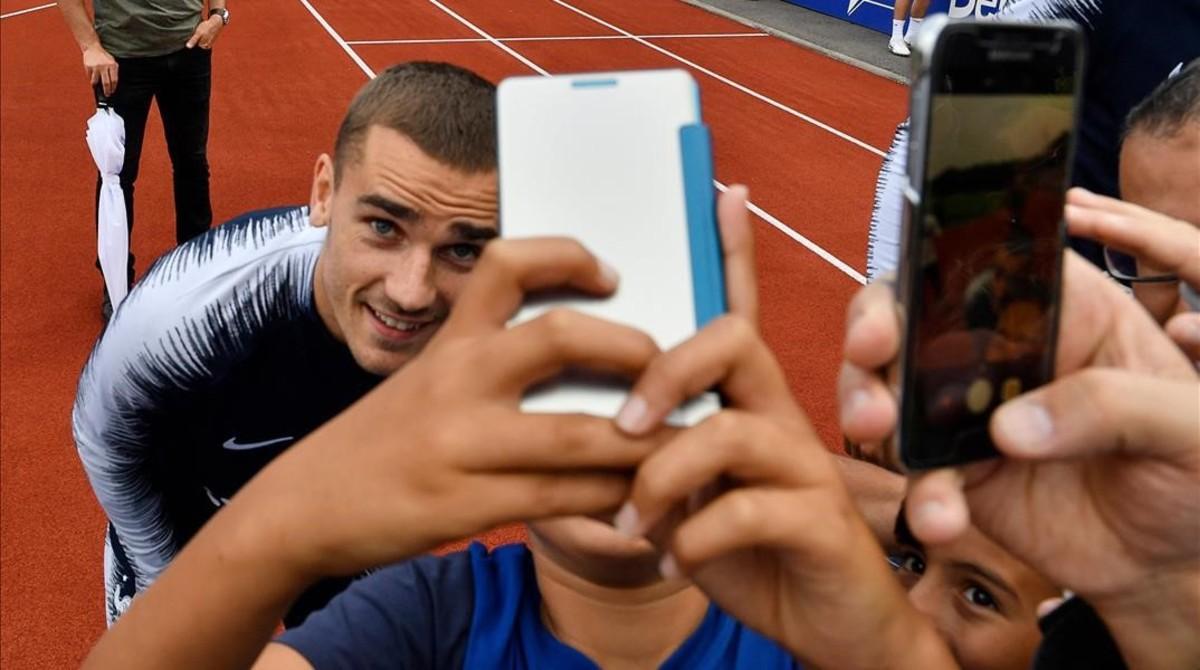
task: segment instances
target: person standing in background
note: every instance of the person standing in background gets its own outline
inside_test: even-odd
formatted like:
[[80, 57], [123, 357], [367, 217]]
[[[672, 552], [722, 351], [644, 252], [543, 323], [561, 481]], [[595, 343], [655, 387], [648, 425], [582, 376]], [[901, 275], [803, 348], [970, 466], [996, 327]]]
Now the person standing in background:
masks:
[[[94, 21], [89, 19], [82, 0], [62, 0], [57, 4], [82, 51], [83, 64], [98, 100], [104, 99], [125, 122], [125, 162], [120, 174], [130, 234], [134, 223], [134, 185], [137, 178], [146, 122], [152, 100], [157, 100], [173, 171], [173, 187], [176, 217], [176, 242], [182, 243], [206, 231], [212, 223], [207, 148], [211, 86], [211, 50], [221, 30], [229, 23], [230, 14], [223, 0], [165, 0], [149, 4], [132, 0], [93, 0]], [[100, 312], [107, 321], [112, 307], [106, 289]], [[132, 284], [135, 258], [131, 251], [128, 258], [128, 281]]]
[[[897, 56], [907, 57], [911, 55], [911, 44], [928, 10], [929, 0], [896, 0], [892, 24], [892, 32], [888, 46], [889, 51]], [[905, 31], [905, 18], [909, 19], [907, 29]], [[911, 5], [911, 16], [909, 15], [910, 3]]]

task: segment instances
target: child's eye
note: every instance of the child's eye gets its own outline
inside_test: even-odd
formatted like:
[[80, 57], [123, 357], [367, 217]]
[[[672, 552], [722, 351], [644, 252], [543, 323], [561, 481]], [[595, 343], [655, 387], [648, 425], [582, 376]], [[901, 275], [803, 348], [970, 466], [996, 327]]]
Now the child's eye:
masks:
[[924, 574], [926, 568], [924, 558], [919, 554], [915, 552], [906, 552], [902, 555], [899, 567], [900, 570], [919, 575]]
[[985, 589], [977, 585], [969, 585], [963, 591], [963, 595], [967, 602], [974, 606], [995, 610], [999, 610], [996, 601], [992, 594]]

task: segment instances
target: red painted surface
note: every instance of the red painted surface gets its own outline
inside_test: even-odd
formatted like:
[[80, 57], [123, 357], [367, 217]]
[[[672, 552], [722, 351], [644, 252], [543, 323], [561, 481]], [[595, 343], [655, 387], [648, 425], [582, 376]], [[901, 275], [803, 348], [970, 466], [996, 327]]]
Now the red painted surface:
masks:
[[[0, 509], [3, 513], [0, 582], [0, 667], [59, 669], [77, 664], [103, 629], [101, 551], [103, 518], [78, 463], [70, 435], [70, 411], [79, 371], [99, 330], [100, 280], [92, 265], [95, 242], [92, 220], [93, 171], [82, 133], [93, 108], [78, 52], [56, 8], [6, 20], [0, 26], [0, 296], [4, 309], [0, 329]], [[307, 201], [313, 160], [330, 149], [341, 114], [366, 77], [300, 3], [264, 0], [237, 4], [233, 22], [216, 43], [210, 149], [215, 217], [222, 221], [249, 209]], [[750, 184], [754, 202], [861, 271], [871, 194], [879, 157], [703, 74], [696, 73], [714, 136], [718, 179]], [[882, 149], [904, 113], [904, 88], [774, 38], [658, 39], [653, 43]], [[757, 223], [763, 332], [787, 371], [789, 381], [828, 445], [838, 443], [834, 397], [844, 305], [858, 284], [772, 227]], [[428, 2], [315, 0], [314, 5], [347, 40], [473, 38], [477, 35]], [[612, 35], [613, 31], [547, 0], [442, 0], [469, 21], [497, 37]], [[141, 269], [173, 243], [170, 171], [157, 113], [152, 115], [142, 162], [134, 243]], [[744, 26], [672, 0], [572, 0], [571, 4], [633, 33], [752, 32]], [[517, 42], [510, 46], [551, 72], [682, 66], [678, 61], [632, 41], [606, 40], [577, 42]], [[490, 79], [531, 71], [490, 43], [356, 46], [363, 59], [375, 70], [408, 59], [448, 60], [473, 68]], [[522, 538], [522, 529], [511, 526], [484, 537], [492, 544]], [[41, 4], [33, 0], [0, 0], [1, 13]]]

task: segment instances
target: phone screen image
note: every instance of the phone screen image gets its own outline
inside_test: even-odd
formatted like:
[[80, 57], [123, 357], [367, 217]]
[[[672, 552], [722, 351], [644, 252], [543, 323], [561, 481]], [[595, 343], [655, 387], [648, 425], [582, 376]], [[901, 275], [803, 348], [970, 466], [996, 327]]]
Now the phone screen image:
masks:
[[996, 454], [988, 434], [989, 417], [999, 404], [1048, 381], [1052, 370], [1063, 243], [1062, 214], [1071, 161], [1075, 108], [1073, 62], [1063, 69], [1044, 71], [1038, 76], [1019, 75], [1020, 66], [995, 76], [983, 68], [944, 72], [931, 97], [922, 204], [910, 225], [920, 225], [919, 243], [909, 259], [918, 265], [910, 276], [912, 296], [908, 314], [909, 324], [904, 459], [909, 466], [926, 467], [979, 459]]

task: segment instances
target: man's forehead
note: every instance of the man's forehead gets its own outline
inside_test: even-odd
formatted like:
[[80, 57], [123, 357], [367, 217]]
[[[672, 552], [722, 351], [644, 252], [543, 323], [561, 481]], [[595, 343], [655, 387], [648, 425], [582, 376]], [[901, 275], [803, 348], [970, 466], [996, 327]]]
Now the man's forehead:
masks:
[[1190, 123], [1178, 132], [1168, 136], [1134, 132], [1125, 139], [1120, 156], [1120, 178], [1121, 194], [1124, 199], [1178, 218], [1195, 221], [1200, 218], [1200, 213], [1195, 194], [1200, 191], [1200, 123]]
[[346, 183], [353, 186], [354, 196], [360, 204], [371, 205], [370, 199], [388, 199], [431, 215], [461, 216], [494, 221], [498, 214], [498, 179], [495, 171], [470, 173], [442, 163], [425, 153], [411, 139], [396, 131], [385, 128], [371, 127], [360, 161], [349, 167]]

